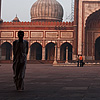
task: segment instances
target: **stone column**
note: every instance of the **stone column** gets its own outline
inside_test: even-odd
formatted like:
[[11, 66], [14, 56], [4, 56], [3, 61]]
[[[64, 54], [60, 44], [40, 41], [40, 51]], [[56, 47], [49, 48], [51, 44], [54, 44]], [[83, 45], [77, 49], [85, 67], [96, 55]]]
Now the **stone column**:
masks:
[[73, 60], [77, 60], [76, 59], [78, 52], [78, 10], [79, 4], [79, 0], [74, 0], [74, 36], [73, 49]]
[[[84, 32], [83, 28], [84, 27], [82, 21], [83, 20], [82, 17], [82, 10], [83, 4], [82, 6], [83, 1], [81, 0], [79, 0], [79, 4], [78, 8], [79, 6], [78, 11], [79, 9], [78, 14], [79, 18], [78, 19], [78, 54], [81, 54], [82, 52], [82, 41], [83, 43], [82, 39], [82, 35], [83, 35], [82, 32]], [[85, 34], [86, 33], [84, 33], [84, 34]], [[83, 37], [83, 38], [84, 38], [85, 37]]]
[[29, 47], [27, 56], [27, 60], [30, 60], [30, 47]]
[[95, 48], [94, 50], [95, 46], [95, 43], [93, 43], [93, 60], [95, 60]]
[[56, 65], [57, 63], [57, 44], [55, 44], [55, 52], [53, 65]]
[[12, 51], [12, 55], [11, 60], [13, 60], [13, 48]]
[[42, 60], [45, 60], [45, 47], [42, 47]]
[[68, 63], [68, 47], [66, 47], [66, 60], [65, 64]]
[[60, 47], [58, 47], [57, 50], [57, 60], [60, 60]]

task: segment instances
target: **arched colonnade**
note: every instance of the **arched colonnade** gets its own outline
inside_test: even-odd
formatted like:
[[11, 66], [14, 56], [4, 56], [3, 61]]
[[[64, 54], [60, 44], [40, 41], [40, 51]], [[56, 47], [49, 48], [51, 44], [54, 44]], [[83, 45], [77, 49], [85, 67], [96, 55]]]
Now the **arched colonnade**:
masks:
[[[34, 43], [32, 43], [29, 47], [29, 51], [27, 56], [27, 60], [54, 60], [55, 50], [55, 46], [56, 44], [52, 42], [47, 43], [45, 47], [43, 47], [40, 43], [36, 42]], [[56, 48], [57, 50], [57, 60], [66, 60], [66, 47], [68, 48], [68, 58], [67, 58], [68, 60], [72, 60], [72, 50], [73, 52], [72, 47], [72, 45], [70, 43], [66, 42], [64, 43], [62, 43], [61, 46]], [[12, 48], [13, 48], [12, 44], [8, 42], [5, 42], [1, 44], [0, 47], [0, 60], [13, 60], [13, 52]]]

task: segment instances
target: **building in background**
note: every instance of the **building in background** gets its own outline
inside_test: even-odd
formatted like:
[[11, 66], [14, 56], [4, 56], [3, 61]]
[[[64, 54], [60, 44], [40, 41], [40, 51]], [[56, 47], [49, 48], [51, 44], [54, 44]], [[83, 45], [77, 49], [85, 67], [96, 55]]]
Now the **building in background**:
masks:
[[[12, 44], [17, 38], [18, 40], [17, 33], [20, 29], [21, 30], [25, 32], [24, 40], [25, 38], [29, 43], [29, 50], [27, 59], [32, 61], [34, 60], [49, 61], [53, 61], [54, 59], [55, 49], [55, 45], [57, 45], [57, 59], [59, 62], [64, 61], [67, 59], [70, 61], [75, 60], [78, 54], [82, 54], [85, 60], [92, 60], [90, 61], [96, 60], [100, 60], [100, 44], [99, 46], [100, 40], [100, 27], [99, 29], [100, 21], [100, 0], [75, 0], [74, 3], [74, 22], [62, 22], [63, 14], [63, 8], [60, 3], [56, 0], [37, 0], [33, 5], [30, 12], [31, 12], [31, 22], [21, 22], [17, 16], [10, 22], [3, 22], [2, 18], [1, 20], [1, 12], [0, 15], [0, 60], [12, 60], [13, 58], [12, 50], [13, 44]], [[0, 7], [0, 13], [1, 11], [1, 5]], [[1, 0], [0, 1], [0, 6], [1, 4]], [[67, 57], [66, 53], [68, 53]]]
[[57, 60], [66, 60], [66, 47], [68, 47], [68, 59], [71, 60], [72, 60], [72, 56], [74, 55], [73, 50], [74, 38], [73, 23], [69, 22], [62, 22], [63, 14], [63, 8], [60, 4], [60, 3], [55, 0], [37, 0], [33, 5], [31, 8], [31, 22], [21, 22], [17, 16], [10, 22], [1, 22], [0, 25], [0, 52], [1, 60], [12, 60], [13, 58], [12, 50], [13, 44], [13, 40], [14, 42], [17, 38], [18, 40], [17, 34], [19, 30], [25, 31], [24, 32], [25, 34], [24, 39], [26, 39], [29, 43], [29, 50], [27, 59], [30, 60], [45, 60], [52, 61], [54, 60], [55, 46], [56, 43], [57, 47]]
[[83, 55], [85, 60], [89, 60], [92, 61], [96, 60], [100, 60], [100, 0], [75, 0], [75, 9], [74, 14], [75, 12], [74, 16], [75, 14], [74, 25], [76, 25], [77, 26], [75, 31], [74, 31], [77, 35], [77, 42], [78, 54], [82, 54]]

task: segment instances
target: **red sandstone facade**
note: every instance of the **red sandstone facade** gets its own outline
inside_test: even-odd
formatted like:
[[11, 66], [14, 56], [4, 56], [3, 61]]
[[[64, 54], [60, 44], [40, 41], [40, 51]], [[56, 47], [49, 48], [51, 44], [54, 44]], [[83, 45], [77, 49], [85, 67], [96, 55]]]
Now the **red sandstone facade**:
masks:
[[30, 60], [54, 60], [54, 55], [55, 43], [57, 43], [57, 60], [66, 60], [66, 46], [70, 47], [69, 48], [69, 54], [68, 59], [71, 60], [74, 53], [73, 54], [74, 50], [73, 48], [74, 40], [74, 30], [73, 23], [63, 22], [4, 22], [0, 24], [0, 36], [1, 54], [1, 60], [12, 60], [13, 56], [12, 52], [13, 42], [14, 41], [17, 39], [18, 39], [17, 34], [19, 30], [23, 30], [25, 34], [24, 39], [28, 41], [29, 43], [29, 51], [27, 59]]
[[77, 24], [77, 30], [78, 40], [77, 38], [78, 42], [78, 54], [82, 54], [85, 60], [100, 60], [100, 45], [99, 47], [100, 41], [100, 29], [99, 27], [100, 23], [99, 18], [100, 20], [100, 0], [74, 0], [78, 3], [76, 5], [78, 4], [78, 6], [76, 6], [77, 12], [76, 15], [77, 13], [78, 17], [77, 16], [75, 21], [79, 24]]
[[[76, 41], [73, 40], [75, 40], [74, 27], [74, 23], [69, 22], [62, 22], [63, 14], [63, 8], [60, 4], [60, 3], [55, 0], [47, 0], [41, 1], [43, 0], [37, 0], [33, 5], [31, 9], [31, 22], [20, 22], [17, 16], [16, 16], [12, 22], [2, 22], [2, 20], [0, 20], [0, 60], [13, 60], [13, 51], [12, 53], [13, 41], [16, 41], [14, 40], [18, 39], [17, 34], [19, 30], [25, 31], [24, 32], [25, 34], [23, 38], [29, 42], [29, 50], [27, 58], [27, 60], [46, 60], [53, 61], [54, 59], [55, 51], [57, 48], [57, 53], [56, 57], [58, 61], [62, 61], [67, 59], [69, 60], [73, 60], [76, 54], [75, 49], [75, 45], [74, 45]], [[66, 50], [66, 46], [67, 48], [69, 50]], [[67, 56], [65, 55], [68, 54]], [[0, 3], [1, 4], [1, 0]], [[1, 6], [0, 7], [1, 9]]]
[[[46, 2], [44, 6], [40, 0], [39, 4], [38, 1], [32, 6], [31, 13], [31, 21], [33, 22], [17, 22], [18, 20], [17, 15], [16, 18], [12, 21], [14, 22], [2, 22], [1, 18], [0, 20], [0, 60], [12, 60], [13, 58], [12, 50], [13, 44], [13, 40], [14, 42], [17, 38], [18, 40], [17, 33], [20, 30], [24, 30], [25, 34], [24, 40], [25, 38], [29, 43], [29, 51], [27, 59], [30, 60], [46, 60], [53, 61], [54, 59], [55, 49], [55, 45], [57, 45], [57, 60], [59, 61], [63, 61], [67, 59], [70, 60], [76, 60], [76, 58], [78, 54], [82, 54], [84, 58], [84, 60], [94, 61], [95, 60], [100, 60], [100, 27], [100, 0], [75, 0], [74, 11], [74, 22], [60, 22], [62, 21], [63, 13], [63, 9], [59, 3], [55, 1], [53, 7], [58, 4], [57, 8], [53, 8], [55, 9], [60, 9], [61, 11], [60, 13], [59, 10], [56, 10], [57, 12], [52, 11], [52, 7], [49, 7], [47, 6], [49, 2]], [[50, 5], [52, 6], [52, 0], [50, 0]], [[40, 6], [39, 8], [38, 4], [44, 7]], [[58, 18], [60, 18], [58, 23]], [[67, 52], [69, 54], [66, 56]], [[37, 13], [34, 11], [38, 11]], [[33, 6], [35, 5], [36, 7]]]

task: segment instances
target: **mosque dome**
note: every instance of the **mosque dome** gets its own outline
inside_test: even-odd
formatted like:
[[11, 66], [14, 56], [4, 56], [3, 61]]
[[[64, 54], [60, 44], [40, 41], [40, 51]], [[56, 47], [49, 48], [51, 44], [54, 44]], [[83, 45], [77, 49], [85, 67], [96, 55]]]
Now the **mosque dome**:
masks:
[[38, 0], [32, 5], [30, 15], [31, 13], [31, 21], [62, 21], [63, 15], [63, 8], [59, 2], [55, 0]]

